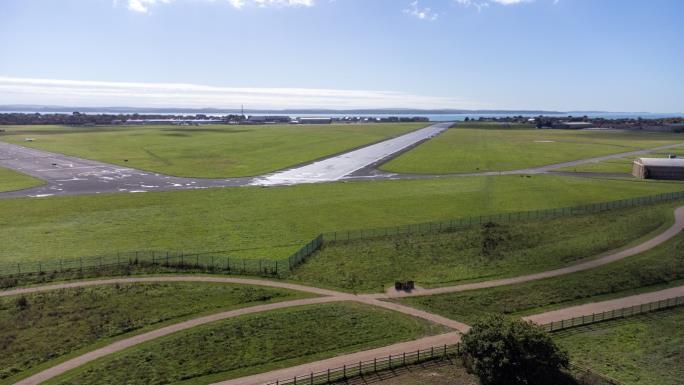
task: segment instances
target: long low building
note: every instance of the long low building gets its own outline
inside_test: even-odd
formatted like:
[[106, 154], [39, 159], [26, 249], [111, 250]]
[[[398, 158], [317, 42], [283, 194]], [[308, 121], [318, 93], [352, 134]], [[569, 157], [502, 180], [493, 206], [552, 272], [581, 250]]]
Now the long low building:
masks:
[[633, 164], [633, 175], [638, 178], [645, 179], [683, 180], [684, 180], [684, 158], [637, 158]]

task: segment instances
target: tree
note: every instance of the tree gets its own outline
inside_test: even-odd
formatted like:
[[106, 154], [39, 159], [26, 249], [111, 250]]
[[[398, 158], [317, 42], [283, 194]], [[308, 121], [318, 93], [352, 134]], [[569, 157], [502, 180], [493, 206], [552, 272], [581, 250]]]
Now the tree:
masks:
[[462, 351], [466, 368], [472, 373], [479, 377], [481, 385], [538, 385], [561, 384], [566, 381], [561, 369], [568, 367], [569, 361], [567, 353], [556, 346], [552, 339], [541, 327], [526, 321], [509, 319], [502, 316], [493, 316], [478, 321], [462, 339]]

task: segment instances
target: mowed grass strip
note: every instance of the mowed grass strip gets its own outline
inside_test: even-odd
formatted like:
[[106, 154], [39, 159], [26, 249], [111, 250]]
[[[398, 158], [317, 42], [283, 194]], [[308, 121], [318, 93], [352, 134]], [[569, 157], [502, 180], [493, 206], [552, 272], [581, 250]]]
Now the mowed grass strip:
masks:
[[680, 385], [684, 376], [684, 327], [684, 306], [673, 309], [582, 327], [555, 334], [554, 339], [569, 352], [574, 362], [614, 378], [630, 385]]
[[183, 250], [187, 252], [224, 251], [227, 256], [263, 258], [282, 258], [288, 256], [322, 232], [393, 226], [482, 215], [579, 205], [684, 190], [684, 183], [629, 180], [597, 179], [537, 175], [533, 176], [479, 177], [316, 184], [274, 188], [242, 188], [133, 194], [120, 194], [0, 200], [0, 263], [10, 263], [109, 254], [119, 251], [150, 250]]
[[308, 283], [361, 292], [382, 291], [396, 281], [412, 280], [421, 285], [428, 287], [452, 284], [464, 281], [480, 281], [528, 274], [569, 265], [598, 255], [606, 251], [620, 248], [672, 221], [672, 205], [639, 207], [553, 219], [533, 220], [501, 224], [491, 223], [454, 231], [432, 234], [408, 234], [350, 241], [331, 244], [315, 254], [296, 270], [290, 278]]
[[14, 171], [6, 168], [0, 167], [0, 192], [20, 190], [38, 186], [42, 185], [43, 181], [33, 177], [20, 173]]
[[462, 123], [455, 126], [439, 136], [427, 142], [381, 166], [383, 170], [402, 173], [435, 174], [460, 173], [483, 171], [502, 171], [529, 168], [606, 155], [656, 147], [669, 144], [684, 143], [684, 134], [631, 131], [588, 131], [580, 130], [518, 129], [507, 128], [493, 129], [488, 125], [477, 123]]
[[467, 323], [471, 323], [488, 314], [505, 314], [516, 317], [534, 314], [585, 303], [596, 302], [684, 284], [684, 233], [680, 233], [673, 239], [647, 252], [591, 270], [580, 272], [558, 277], [518, 284], [464, 292], [439, 295], [405, 298], [397, 301]]
[[50, 382], [54, 384], [113, 384], [203, 384], [296, 365], [331, 357], [339, 354], [369, 349], [442, 332], [443, 328], [413, 317], [356, 303], [333, 303], [287, 309], [241, 317], [217, 322], [165, 337], [96, 361]]
[[[633, 167], [633, 162], [637, 157], [629, 157], [625, 158], [618, 158], [595, 163], [590, 163], [569, 167], [559, 169], [558, 171], [587, 172], [600, 173], [622, 173], [631, 174]], [[684, 157], [684, 147], [680, 148], [674, 148], [662, 151], [658, 151], [640, 156], [639, 157], [652, 158], [666, 158], [672, 155], [679, 157]]]
[[[74, 127], [62, 126], [7, 126], [0, 140], [44, 150], [177, 176], [213, 178], [248, 176], [258, 175], [313, 160], [408, 132], [429, 125], [426, 123], [291, 125], [243, 125], [175, 126], [171, 125]], [[25, 142], [26, 137], [34, 138], [33, 142]]]
[[216, 283], [194, 283], [147, 283], [121, 284], [93, 287], [58, 290], [26, 295], [0, 298], [0, 380], [16, 375], [44, 363], [60, 358], [98, 343], [199, 315], [243, 307], [308, 297], [308, 294], [279, 289]]

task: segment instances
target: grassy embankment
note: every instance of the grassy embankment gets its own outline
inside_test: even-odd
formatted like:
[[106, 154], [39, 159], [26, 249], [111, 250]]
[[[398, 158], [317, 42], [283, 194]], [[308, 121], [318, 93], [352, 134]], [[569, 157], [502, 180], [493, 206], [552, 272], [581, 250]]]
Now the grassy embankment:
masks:
[[[170, 126], [114, 126], [92, 127], [42, 126], [7, 126], [0, 137], [3, 141], [55, 152], [177, 176], [214, 178], [258, 175], [337, 153], [404, 133], [428, 125], [424, 123], [408, 123], [384, 124], [297, 125], [219, 125], [192, 127]], [[23, 141], [28, 136], [34, 138], [32, 142]]]
[[23, 174], [14, 171], [6, 168], [0, 167], [0, 192], [20, 190], [38, 186], [42, 185], [44, 183], [42, 181], [36, 178]]
[[401, 299], [400, 302], [428, 310], [470, 324], [483, 315], [496, 313], [505, 314], [517, 317], [534, 314], [584, 303], [606, 300], [684, 284], [684, 232], [669, 241], [647, 252], [594, 269], [553, 278], [513, 285], [449, 294]]
[[321, 232], [391, 226], [507, 212], [570, 206], [683, 190], [684, 183], [580, 178], [535, 175], [531, 177], [448, 178], [435, 180], [409, 180], [302, 185], [278, 188], [243, 188], [151, 193], [56, 197], [40, 199], [0, 199], [0, 263], [77, 257], [136, 250], [227, 251], [226, 255], [265, 258], [285, 258]]
[[18, 378], [6, 379], [13, 376], [24, 376], [41, 368], [45, 368], [65, 359], [121, 338], [201, 315], [243, 307], [309, 297], [309, 294], [280, 289], [213, 283], [195, 283], [167, 283], [123, 284], [74, 289], [57, 290], [47, 292], [0, 298], [0, 379], [0, 383], [11, 383]]
[[557, 342], [569, 351], [573, 360], [579, 364], [593, 369], [630, 385], [680, 385], [684, 376], [684, 330], [681, 326], [684, 322], [684, 306], [672, 309], [598, 324], [569, 330], [554, 335]]
[[552, 219], [522, 221], [490, 227], [483, 225], [455, 231], [428, 235], [415, 234], [392, 236], [343, 242], [330, 245], [315, 254], [296, 270], [290, 278], [312, 284], [363, 292], [381, 291], [396, 281], [414, 280], [417, 284], [429, 287], [523, 275], [569, 265], [599, 255], [604, 252], [622, 247], [658, 229], [671, 222], [673, 203], [654, 206], [629, 208], [599, 213]]
[[684, 142], [684, 135], [671, 133], [654, 133], [633, 131], [615, 132], [593, 131], [555, 130], [491, 128], [493, 126], [474, 123], [464, 123], [457, 125], [441, 135], [381, 166], [381, 169], [393, 172], [427, 174], [463, 173], [481, 171], [502, 171], [528, 168], [618, 153], [626, 152]]
[[365, 350], [419, 337], [444, 332], [443, 328], [406, 315], [355, 303], [333, 303], [280, 310], [266, 313], [255, 314], [217, 322], [161, 338], [121, 352], [86, 365], [48, 383], [51, 384], [130, 384], [205, 384], [310, 362], [349, 352]]

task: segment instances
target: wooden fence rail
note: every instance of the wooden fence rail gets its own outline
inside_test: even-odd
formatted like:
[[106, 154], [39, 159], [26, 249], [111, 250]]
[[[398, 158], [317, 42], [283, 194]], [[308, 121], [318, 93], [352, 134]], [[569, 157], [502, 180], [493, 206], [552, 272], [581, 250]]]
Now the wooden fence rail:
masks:
[[609, 311], [583, 316], [573, 318], [541, 325], [546, 331], [553, 332], [568, 329], [573, 327], [582, 326], [614, 319], [622, 318], [655, 311], [684, 305], [684, 297], [677, 297], [668, 299]]

